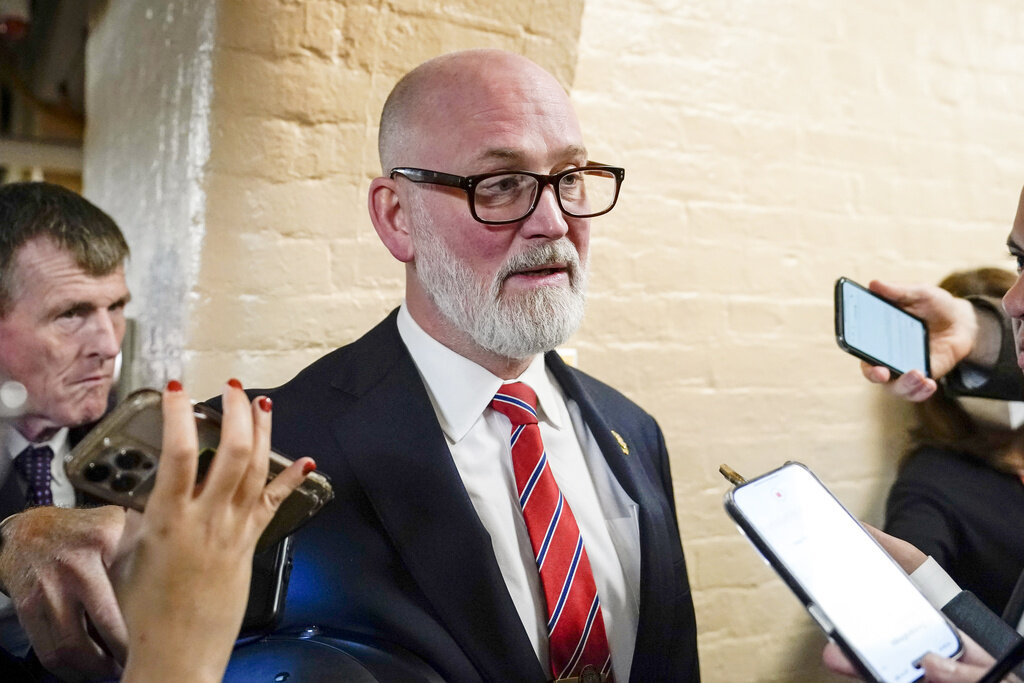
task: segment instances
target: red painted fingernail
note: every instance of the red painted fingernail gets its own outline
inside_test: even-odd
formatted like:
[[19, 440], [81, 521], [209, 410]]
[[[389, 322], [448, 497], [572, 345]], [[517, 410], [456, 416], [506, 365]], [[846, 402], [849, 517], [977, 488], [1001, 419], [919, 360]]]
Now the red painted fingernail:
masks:
[[313, 471], [317, 469], [315, 462], [309, 460], [303, 467], [303, 474], [306, 475]]
[[172, 392], [179, 392], [183, 390], [183, 386], [180, 381], [176, 380], [170, 380], [166, 386], [166, 390]]
[[228, 380], [227, 384], [237, 389], [242, 390], [243, 386], [239, 380], [234, 378]]
[[267, 397], [263, 396], [258, 399], [258, 405], [263, 411], [268, 413], [271, 412], [273, 403], [271, 399]]

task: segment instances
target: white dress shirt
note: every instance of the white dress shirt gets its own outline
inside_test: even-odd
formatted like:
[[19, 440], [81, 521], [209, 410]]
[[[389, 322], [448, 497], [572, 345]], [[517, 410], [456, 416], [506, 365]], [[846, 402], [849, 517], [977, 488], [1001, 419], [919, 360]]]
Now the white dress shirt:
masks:
[[[963, 590], [932, 557], [928, 556], [927, 560], [913, 572], [909, 576], [915, 585], [925, 596], [933, 606], [940, 610]], [[1014, 625], [1018, 632], [1024, 634], [1024, 615], [1018, 624]]]
[[[547, 614], [535, 558], [517, 496], [510, 449], [510, 420], [490, 408], [490, 402], [504, 380], [432, 339], [413, 319], [403, 303], [397, 321], [400, 335], [418, 368], [468, 494], [489, 536], [504, 581], [544, 670], [549, 670]], [[640, 548], [637, 508], [613, 475], [588, 427], [584, 424], [577, 403], [566, 398], [545, 367], [543, 356], [538, 355], [518, 379], [528, 384], [538, 395], [540, 431], [553, 475], [576, 518], [590, 560], [600, 600], [616, 680], [628, 681], [638, 624]]]

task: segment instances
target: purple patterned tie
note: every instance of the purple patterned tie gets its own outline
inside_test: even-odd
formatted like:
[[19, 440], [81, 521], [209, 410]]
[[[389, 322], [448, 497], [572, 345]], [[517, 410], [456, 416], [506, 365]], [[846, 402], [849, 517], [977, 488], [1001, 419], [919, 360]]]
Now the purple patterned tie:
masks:
[[30, 445], [13, 460], [14, 467], [27, 484], [26, 499], [26, 507], [53, 505], [53, 498], [50, 486], [51, 478], [51, 463], [53, 456], [53, 452], [49, 446], [43, 446], [37, 447]]

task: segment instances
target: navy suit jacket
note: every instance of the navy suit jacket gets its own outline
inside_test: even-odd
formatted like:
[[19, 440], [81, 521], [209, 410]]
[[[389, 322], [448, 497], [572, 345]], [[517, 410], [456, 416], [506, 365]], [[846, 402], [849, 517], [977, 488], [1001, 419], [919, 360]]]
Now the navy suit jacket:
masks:
[[[541, 666], [507, 590], [486, 532], [465, 490], [421, 379], [397, 329], [395, 312], [359, 340], [318, 360], [285, 385], [265, 393], [274, 400], [273, 439], [275, 450], [294, 458], [311, 455], [334, 484], [336, 499], [296, 535], [294, 564], [281, 631], [312, 625], [361, 632], [405, 648], [432, 666], [447, 681], [515, 680], [541, 682], [550, 678]], [[654, 419], [614, 389], [566, 365], [552, 352], [545, 360], [567, 396], [575, 400], [622, 487], [638, 505], [641, 548], [639, 623], [631, 679], [637, 681], [699, 681], [694, 612], [676, 519], [669, 465], [663, 437]], [[627, 447], [620, 447], [611, 430], [619, 434]]]

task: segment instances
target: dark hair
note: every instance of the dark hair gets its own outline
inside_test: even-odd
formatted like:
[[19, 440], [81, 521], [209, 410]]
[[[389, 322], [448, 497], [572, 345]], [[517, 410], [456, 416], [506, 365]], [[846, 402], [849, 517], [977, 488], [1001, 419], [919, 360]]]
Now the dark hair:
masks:
[[[1024, 450], [1024, 428], [1013, 429], [974, 419], [955, 398], [948, 394], [941, 383], [934, 395], [926, 401], [915, 405], [917, 424], [911, 431], [913, 446], [908, 455], [921, 446], [933, 446], [956, 451], [976, 457], [995, 469], [1012, 472], [1017, 470], [1008, 462], [1011, 457], [1019, 459]], [[982, 268], [952, 273], [938, 285], [958, 297], [974, 296], [1002, 297], [1015, 283], [1016, 275], [1000, 268]]]
[[41, 237], [49, 239], [72, 255], [77, 265], [90, 275], [96, 277], [107, 275], [123, 264], [129, 253], [129, 247], [122, 233], [110, 216], [81, 196], [61, 186], [42, 182], [24, 182], [0, 186], [0, 315], [5, 315], [16, 293], [12, 270], [18, 250], [29, 241]]

